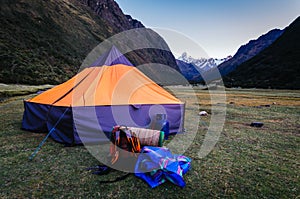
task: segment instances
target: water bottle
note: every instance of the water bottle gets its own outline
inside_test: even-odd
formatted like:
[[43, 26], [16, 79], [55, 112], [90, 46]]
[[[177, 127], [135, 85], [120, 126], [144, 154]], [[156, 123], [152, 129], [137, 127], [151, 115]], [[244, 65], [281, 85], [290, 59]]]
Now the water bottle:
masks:
[[165, 140], [167, 140], [169, 135], [169, 123], [166, 118], [167, 117], [166, 114], [156, 114], [155, 118], [153, 122], [153, 125], [151, 125], [152, 129], [157, 130], [163, 131], [165, 136]]

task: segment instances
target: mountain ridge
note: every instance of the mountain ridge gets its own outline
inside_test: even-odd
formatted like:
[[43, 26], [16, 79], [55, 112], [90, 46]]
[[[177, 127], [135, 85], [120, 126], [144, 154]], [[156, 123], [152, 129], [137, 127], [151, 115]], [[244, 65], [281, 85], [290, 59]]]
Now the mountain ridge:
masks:
[[229, 74], [224, 79], [225, 86], [232, 87], [245, 87], [249, 88], [253, 87], [264, 88], [291, 89], [300, 89], [300, 69], [299, 71], [300, 63], [300, 17], [298, 17], [288, 26], [280, 37], [273, 43], [269, 47], [265, 49], [255, 56], [245, 62], [239, 66], [236, 70]]
[[117, 3], [113, 0], [100, 0], [102, 1], [96, 0], [80, 0], [78, 1], [89, 7], [101, 18], [105, 20], [109, 24], [114, 26], [111, 27], [115, 28], [115, 31], [118, 32], [131, 29], [134, 28], [145, 28], [145, 26], [139, 21], [135, 19], [134, 19], [129, 15], [125, 15]]
[[186, 78], [188, 82], [194, 84], [198, 83], [202, 81], [202, 78], [200, 73], [192, 63], [188, 63], [178, 59], [176, 59], [176, 62], [180, 70], [180, 73]]
[[222, 59], [210, 58], [203, 58], [197, 59], [190, 56], [189, 57], [185, 51], [184, 53], [176, 59], [176, 62], [179, 68], [182, 75], [187, 79], [189, 83], [195, 84], [203, 82], [202, 74], [211, 69], [216, 67], [221, 63], [231, 58], [231, 56]]
[[177, 58], [177, 60], [179, 60], [183, 61], [187, 63], [190, 63], [197, 67], [198, 69], [202, 71], [206, 71], [218, 66], [219, 65], [224, 62], [230, 59], [231, 57], [232, 56], [228, 56], [225, 58], [220, 59], [214, 58], [194, 58], [191, 56], [187, 56], [189, 55], [185, 52], [183, 52], [182, 55]]
[[225, 76], [238, 68], [240, 64], [250, 59], [261, 52], [262, 51], [269, 46], [280, 37], [284, 30], [277, 29], [273, 29], [255, 39], [250, 40], [249, 42], [245, 44], [240, 46], [238, 50], [232, 58], [222, 63], [217, 67], [203, 73], [204, 78], [209, 81], [217, 80], [220, 76], [225, 77]]
[[218, 67], [222, 75], [226, 75], [234, 70], [242, 63], [250, 59], [272, 44], [276, 39], [280, 37], [284, 30], [277, 29], [273, 29], [255, 39], [250, 40], [247, 44], [242, 45], [238, 50], [236, 54], [229, 60], [219, 65]]
[[[76, 74], [83, 60], [93, 48], [106, 39], [125, 30], [132, 29], [139, 27], [144, 27], [142, 23], [124, 14], [115, 1], [111, 0], [62, 0], [40, 1], [12, 0], [3, 0], [1, 4], [0, 13], [1, 18], [0, 57], [0, 82], [5, 83], [32, 84], [60, 84]], [[146, 63], [159, 63], [167, 65], [176, 70], [179, 70], [176, 64], [175, 58], [171, 52], [154, 49], [142, 49], [126, 54], [127, 58], [136, 66]], [[149, 35], [145, 36], [151, 42], [159, 38], [160, 45], [167, 49], [168, 47], [164, 40], [156, 33], [149, 29]]]

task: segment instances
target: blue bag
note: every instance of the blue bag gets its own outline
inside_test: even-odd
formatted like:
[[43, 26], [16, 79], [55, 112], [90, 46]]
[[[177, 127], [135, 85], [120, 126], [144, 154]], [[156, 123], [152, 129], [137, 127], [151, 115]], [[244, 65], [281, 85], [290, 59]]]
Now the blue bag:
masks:
[[162, 147], [145, 146], [142, 149], [135, 166], [135, 175], [140, 178], [147, 182], [151, 188], [157, 187], [159, 185], [167, 181], [167, 180], [183, 188], [186, 185], [183, 176], [186, 172], [190, 170], [191, 159], [185, 156], [181, 155], [172, 154], [169, 149]]

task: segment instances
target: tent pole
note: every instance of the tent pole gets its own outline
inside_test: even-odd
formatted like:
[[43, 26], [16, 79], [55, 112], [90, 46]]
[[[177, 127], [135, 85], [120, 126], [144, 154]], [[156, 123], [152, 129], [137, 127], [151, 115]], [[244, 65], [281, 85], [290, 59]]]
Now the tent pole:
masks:
[[57, 121], [55, 124], [48, 133], [45, 137], [40, 143], [39, 145], [31, 155], [30, 155], [29, 159], [31, 162], [41, 148], [51, 134], [54, 132], [56, 127], [59, 123], [63, 117], [66, 113], [69, 108], [70, 107], [68, 107]]

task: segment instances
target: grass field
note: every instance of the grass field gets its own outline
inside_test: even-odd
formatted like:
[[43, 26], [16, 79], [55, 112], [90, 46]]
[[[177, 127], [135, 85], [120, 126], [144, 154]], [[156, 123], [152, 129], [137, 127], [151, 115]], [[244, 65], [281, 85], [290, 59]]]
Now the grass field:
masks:
[[[5, 98], [0, 103], [0, 141], [1, 145], [0, 198], [159, 198], [281, 198], [300, 198], [300, 110], [300, 91], [281, 90], [233, 89], [226, 89], [226, 121], [217, 143], [209, 154], [203, 158], [198, 157], [199, 150], [210, 125], [211, 107], [217, 105], [210, 102], [211, 95], [222, 95], [218, 92], [210, 95], [207, 91], [189, 87], [173, 87], [169, 89], [178, 97], [187, 103], [185, 126], [188, 134], [195, 133], [195, 138], [184, 154], [192, 159], [192, 169], [184, 176], [186, 187], [180, 188], [168, 182], [154, 189], [150, 189], [146, 183], [132, 175], [124, 180], [115, 183], [103, 184], [98, 181], [114, 179], [124, 173], [117, 171], [102, 176], [92, 175], [84, 169], [100, 163], [82, 146], [66, 147], [49, 139], [33, 161], [29, 162], [28, 157], [38, 145], [45, 135], [28, 132], [20, 130], [23, 111], [23, 99], [31, 97], [35, 94]], [[265, 123], [262, 128], [250, 127], [250, 122], [257, 121]], [[198, 114], [201, 109], [208, 112], [209, 116], [199, 118]], [[175, 138], [186, 139], [186, 134], [180, 134]], [[168, 145], [172, 139], [164, 143]], [[28, 90], [24, 86], [22, 90]]]
[[39, 91], [51, 88], [52, 87], [54, 86], [50, 85], [35, 86], [19, 85], [14, 85], [0, 84], [0, 97], [1, 101], [3, 101], [7, 98], [13, 97], [15, 96], [28, 95], [33, 93], [37, 93]]

